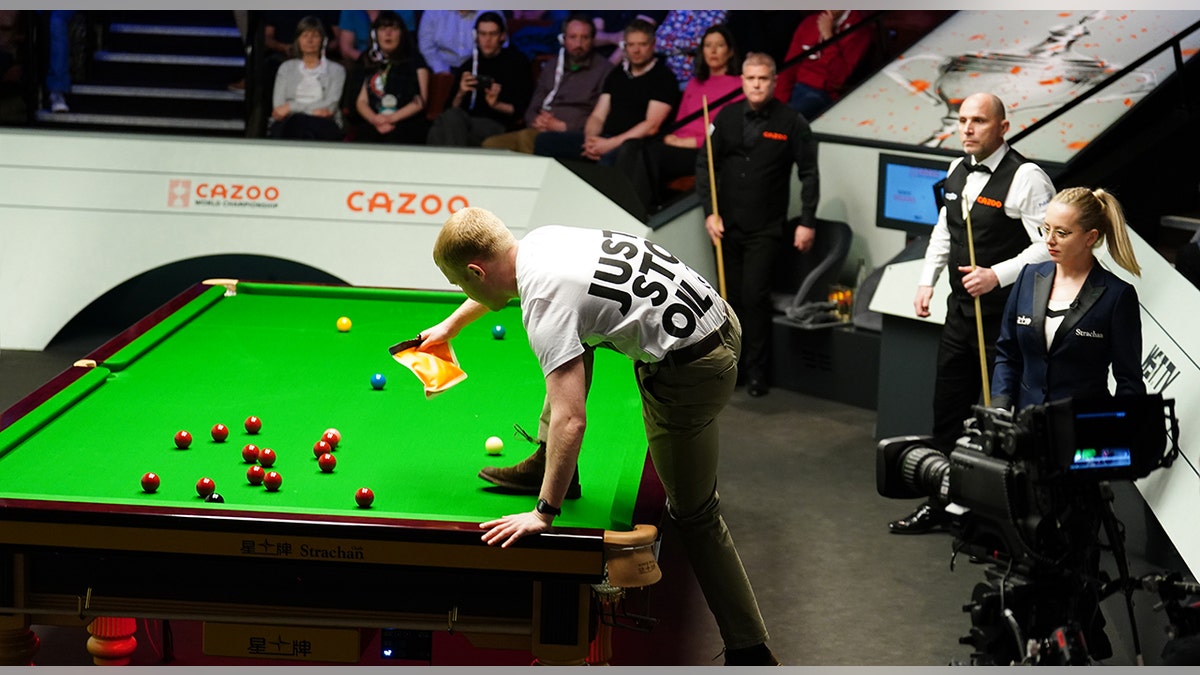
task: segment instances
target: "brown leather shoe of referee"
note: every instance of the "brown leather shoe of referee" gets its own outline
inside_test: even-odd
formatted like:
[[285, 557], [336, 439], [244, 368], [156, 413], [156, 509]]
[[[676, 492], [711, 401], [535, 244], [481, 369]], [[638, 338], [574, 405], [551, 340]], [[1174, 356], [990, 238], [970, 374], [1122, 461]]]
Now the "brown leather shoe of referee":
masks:
[[[516, 493], [537, 495], [540, 491], [546, 466], [546, 445], [543, 441], [531, 456], [512, 467], [484, 467], [478, 474], [480, 478]], [[578, 468], [576, 468], [564, 499], [579, 499], [581, 495]]]

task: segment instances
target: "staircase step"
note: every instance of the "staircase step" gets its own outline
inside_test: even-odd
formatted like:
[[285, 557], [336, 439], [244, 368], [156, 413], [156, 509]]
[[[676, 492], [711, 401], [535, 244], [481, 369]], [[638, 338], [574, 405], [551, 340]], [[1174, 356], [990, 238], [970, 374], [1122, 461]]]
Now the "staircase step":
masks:
[[241, 56], [176, 55], [172, 54], [147, 54], [124, 52], [96, 51], [92, 57], [96, 62], [131, 64], [144, 64], [188, 66], [236, 67], [240, 68], [245, 66], [245, 58]]
[[53, 113], [46, 111], [38, 111], [36, 117], [39, 122], [68, 125], [111, 126], [153, 128], [167, 128], [185, 130], [242, 131], [246, 128], [242, 119], [207, 119], [129, 115], [111, 115], [71, 112], [65, 113]]
[[72, 86], [70, 94], [77, 95], [120, 97], [157, 98], [226, 101], [236, 101], [241, 102], [245, 100], [245, 90], [235, 91], [208, 89], [160, 87], [102, 85], [82, 84]]
[[82, 81], [90, 84], [115, 86], [168, 87], [179, 87], [195, 89], [224, 89], [231, 83], [246, 77], [246, 67], [241, 63], [231, 66], [197, 65], [184, 65], [159, 61], [142, 62], [93, 61], [87, 65], [87, 77]]
[[235, 26], [208, 26], [114, 23], [109, 26], [109, 32], [113, 34], [155, 35], [165, 36], [229, 38], [240, 39], [241, 35]]

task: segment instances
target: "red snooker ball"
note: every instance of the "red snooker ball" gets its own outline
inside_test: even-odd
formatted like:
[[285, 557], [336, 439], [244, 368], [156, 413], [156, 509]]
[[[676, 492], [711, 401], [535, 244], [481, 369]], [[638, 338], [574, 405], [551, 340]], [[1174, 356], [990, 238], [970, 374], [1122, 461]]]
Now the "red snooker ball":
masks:
[[263, 483], [266, 472], [261, 465], [254, 464], [247, 469], [246, 477], [249, 483], [256, 486]]
[[332, 452], [333, 448], [329, 443], [324, 440], [314, 443], [313, 450], [314, 456], [318, 457], [318, 458], [325, 454]]
[[318, 464], [322, 472], [331, 473], [335, 468], [337, 461], [333, 454], [328, 452], [321, 455], [318, 459]]
[[263, 484], [267, 491], [274, 492], [279, 490], [282, 483], [282, 476], [277, 472], [271, 471], [266, 473], [263, 479]]
[[255, 434], [259, 433], [262, 427], [262, 422], [257, 416], [249, 416], [244, 423], [245, 430], [250, 434]]
[[219, 443], [225, 441], [229, 434], [229, 430], [226, 425], [218, 423], [212, 427], [211, 434], [214, 441]]
[[160, 485], [160, 479], [158, 475], [152, 472], [147, 472], [141, 479], [141, 485], [143, 490], [148, 493], [152, 493], [156, 491]]
[[175, 434], [174, 441], [175, 445], [180, 449], [185, 449], [189, 447], [192, 441], [191, 433], [185, 430], [180, 430]]
[[248, 444], [243, 447], [241, 452], [244, 462], [253, 464], [259, 460], [260, 450], [255, 444]]
[[263, 448], [259, 451], [258, 462], [264, 467], [269, 467], [273, 466], [277, 458], [276, 452], [270, 448]]
[[355, 494], [355, 500], [359, 507], [364, 508], [370, 507], [374, 499], [373, 491], [370, 488], [364, 487], [358, 490]]
[[341, 438], [340, 434], [334, 429], [330, 429], [324, 433], [321, 440], [329, 444], [331, 449], [335, 450], [340, 442]]
[[215, 483], [212, 479], [205, 477], [199, 480], [196, 485], [196, 490], [200, 497], [207, 497], [215, 492]]

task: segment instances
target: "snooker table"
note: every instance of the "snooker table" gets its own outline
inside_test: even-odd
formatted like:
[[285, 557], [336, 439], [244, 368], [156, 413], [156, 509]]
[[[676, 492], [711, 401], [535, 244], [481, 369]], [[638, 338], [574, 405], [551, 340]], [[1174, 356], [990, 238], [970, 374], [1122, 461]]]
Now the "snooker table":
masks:
[[[429, 399], [418, 377], [391, 358], [388, 347], [444, 319], [466, 296], [452, 292], [211, 280], [190, 288], [0, 414], [0, 664], [28, 663], [38, 644], [30, 624], [89, 622], [89, 649], [98, 662], [122, 662], [136, 645], [131, 617], [202, 620], [226, 630], [242, 625], [346, 629], [392, 628], [460, 631], [482, 644], [529, 650], [542, 664], [582, 663], [598, 633], [594, 591], [619, 584], [608, 577], [608, 563], [623, 560], [622, 586], [644, 586], [657, 580], [656, 537], [666, 500], [647, 454], [639, 396], [628, 358], [598, 349], [589, 401], [589, 426], [579, 460], [583, 497], [566, 503], [552, 530], [503, 549], [482, 544], [479, 522], [532, 508], [536, 497], [504, 493], [476, 476], [482, 465], [517, 463], [536, 448], [515, 433], [514, 424], [536, 433], [545, 384], [525, 335], [515, 303], [468, 326], [451, 344], [468, 379]], [[275, 449], [282, 486], [275, 492], [248, 483], [241, 448], [246, 442]], [[330, 426], [341, 431], [334, 472], [321, 472], [312, 448]], [[211, 477], [224, 503], [206, 502], [195, 489], [199, 478]], [[500, 457], [486, 455], [484, 439], [495, 434], [506, 441]], [[159, 474], [162, 486], [148, 494], [139, 484], [146, 471]], [[375, 502], [364, 509], [353, 498], [361, 486], [373, 489]], [[249, 657], [264, 653], [250, 629], [242, 638]], [[208, 432], [217, 422], [229, 426], [229, 439], [217, 443]], [[173, 437], [182, 428], [194, 435], [190, 448], [177, 449]], [[251, 436], [242, 425], [251, 414], [262, 419], [261, 431]], [[370, 385], [375, 372], [388, 378], [382, 390]], [[349, 332], [334, 327], [342, 315], [353, 321]], [[321, 658], [315, 641], [301, 657]], [[493, 325], [505, 326], [506, 336], [493, 338]]]

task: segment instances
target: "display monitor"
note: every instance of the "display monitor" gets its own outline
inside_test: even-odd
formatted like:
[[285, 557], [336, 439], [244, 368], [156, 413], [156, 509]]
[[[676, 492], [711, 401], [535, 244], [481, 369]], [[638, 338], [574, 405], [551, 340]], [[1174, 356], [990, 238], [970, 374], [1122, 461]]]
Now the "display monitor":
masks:
[[937, 221], [941, 201], [940, 182], [945, 178], [950, 158], [905, 156], [880, 153], [878, 165], [877, 227], [902, 230], [915, 237], [929, 235]]

